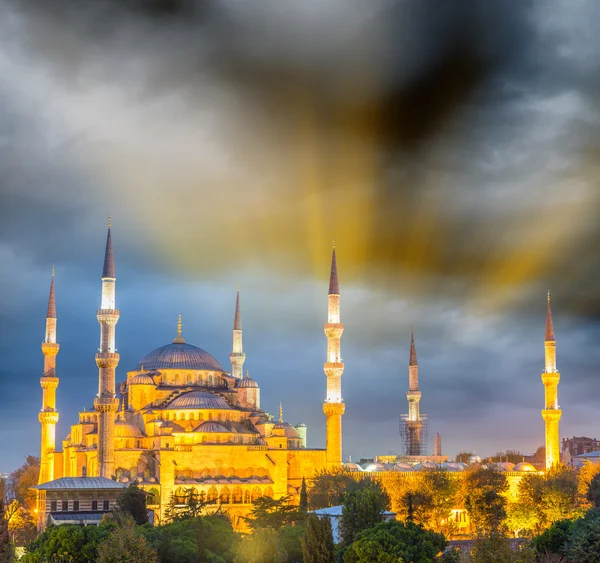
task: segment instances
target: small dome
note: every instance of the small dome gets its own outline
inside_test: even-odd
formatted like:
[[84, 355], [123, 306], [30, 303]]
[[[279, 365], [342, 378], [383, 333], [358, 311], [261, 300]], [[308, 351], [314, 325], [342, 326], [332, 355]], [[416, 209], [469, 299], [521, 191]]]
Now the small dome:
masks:
[[510, 462], [498, 462], [494, 464], [493, 464], [498, 470], [507, 472], [510, 471], [514, 471], [515, 466], [516, 465]]
[[301, 438], [297, 430], [290, 424], [286, 422], [286, 423], [283, 424], [284, 430], [284, 434], [287, 438], [294, 439], [301, 439]]
[[455, 472], [464, 471], [464, 465], [463, 465], [459, 463], [451, 462], [447, 462], [449, 463], [445, 463], [441, 464], [441, 468], [447, 471], [451, 472]]
[[236, 387], [239, 388], [258, 388], [259, 386], [257, 382], [253, 379], [247, 375], [247, 376], [242, 379], [237, 381], [236, 383]]
[[132, 385], [136, 384], [141, 385], [154, 385], [154, 381], [151, 376], [141, 373], [132, 377], [128, 380], [128, 384]]
[[182, 394], [168, 404], [167, 409], [231, 409], [228, 403], [222, 398], [209, 392], [193, 391]]
[[369, 472], [376, 471], [385, 471], [385, 467], [383, 464], [379, 463], [374, 463], [367, 465], [364, 470], [365, 471]]
[[398, 462], [390, 464], [389, 465], [389, 469], [392, 471], [414, 471], [414, 467], [410, 464], [405, 462]]
[[140, 370], [142, 366], [146, 369], [191, 369], [209, 371], [225, 372], [218, 362], [212, 355], [198, 347], [182, 342], [173, 342], [152, 351], [139, 361], [136, 368]]
[[424, 470], [430, 470], [439, 469], [439, 465], [433, 462], [423, 461], [425, 462], [415, 464], [413, 468], [413, 470], [417, 471]]
[[534, 466], [529, 463], [525, 462], [521, 462], [514, 466], [515, 467], [511, 470], [513, 471], [520, 472], [533, 472], [537, 471]]
[[361, 467], [358, 464], [349, 462], [343, 464], [343, 469], [349, 471], [355, 472], [359, 471], [363, 471]]
[[217, 422], [213, 421], [204, 421], [193, 430], [196, 432], [213, 432], [218, 433], [229, 432], [227, 428]]
[[482, 458], [479, 456], [475, 455], [471, 455], [468, 459], [468, 463], [469, 465], [482, 462]]
[[180, 425], [172, 421], [163, 421], [160, 425], [160, 429], [163, 430], [168, 429], [172, 429], [173, 432], [181, 433], [185, 432], [185, 429]]
[[130, 423], [125, 420], [116, 420], [114, 426], [114, 433], [115, 437], [143, 437], [144, 435], [138, 426], [134, 424]]

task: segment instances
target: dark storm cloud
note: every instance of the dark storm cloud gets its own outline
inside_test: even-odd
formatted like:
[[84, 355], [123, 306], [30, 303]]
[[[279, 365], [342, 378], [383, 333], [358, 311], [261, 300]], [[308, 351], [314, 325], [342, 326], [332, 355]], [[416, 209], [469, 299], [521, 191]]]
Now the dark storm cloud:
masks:
[[[227, 369], [233, 286], [242, 282], [248, 367], [261, 383], [265, 406], [273, 412], [281, 399], [290, 422], [306, 421], [312, 443], [323, 445], [323, 323], [329, 238], [338, 237], [344, 321], [345, 450], [352, 455], [397, 449], [397, 415], [405, 410], [408, 327], [414, 322], [422, 371], [423, 409], [430, 414], [431, 435], [442, 427], [446, 449], [476, 448], [480, 452], [513, 447], [531, 450], [541, 443], [541, 371], [545, 289], [552, 286], [556, 309], [565, 433], [581, 429], [599, 413], [595, 404], [598, 327], [598, 259], [593, 250], [598, 239], [598, 82], [600, 58], [595, 32], [600, 15], [596, 2], [543, 1], [310, 1], [299, 3], [182, 1], [120, 2], [4, 0], [0, 5], [0, 260], [0, 318], [4, 412], [35, 431], [41, 335], [50, 264], [56, 263], [59, 306], [61, 437], [83, 402], [92, 403], [96, 377], [93, 355], [98, 339], [95, 311], [106, 215], [114, 215], [120, 319], [117, 333], [122, 356], [119, 379], [149, 350], [171, 340], [176, 313], [183, 312], [188, 339], [211, 351]], [[37, 449], [20, 438], [22, 456]]]

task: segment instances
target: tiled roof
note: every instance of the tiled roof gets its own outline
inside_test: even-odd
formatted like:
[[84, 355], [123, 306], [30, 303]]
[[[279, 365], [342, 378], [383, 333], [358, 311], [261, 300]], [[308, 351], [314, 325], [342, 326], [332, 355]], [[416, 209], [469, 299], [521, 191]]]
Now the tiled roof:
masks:
[[116, 489], [121, 489], [127, 486], [126, 485], [104, 477], [64, 477], [32, 487], [32, 488], [40, 490], [66, 490], [89, 489], [105, 490]]

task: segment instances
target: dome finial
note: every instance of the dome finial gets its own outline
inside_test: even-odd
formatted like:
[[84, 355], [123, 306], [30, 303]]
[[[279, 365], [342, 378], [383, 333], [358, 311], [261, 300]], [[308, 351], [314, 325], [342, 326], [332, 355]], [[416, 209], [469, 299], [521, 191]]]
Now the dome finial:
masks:
[[282, 404], [280, 401], [279, 410], [279, 419], [278, 421], [279, 423], [283, 423], [283, 413]]
[[112, 227], [111, 226], [111, 218], [112, 217], [108, 216], [108, 228]]
[[171, 341], [175, 344], [184, 344], [185, 340], [182, 336], [182, 318], [181, 314], [178, 315], [177, 328], [177, 336]]
[[249, 370], [247, 370], [246, 373], [246, 378], [248, 379], [250, 377], [249, 374]]

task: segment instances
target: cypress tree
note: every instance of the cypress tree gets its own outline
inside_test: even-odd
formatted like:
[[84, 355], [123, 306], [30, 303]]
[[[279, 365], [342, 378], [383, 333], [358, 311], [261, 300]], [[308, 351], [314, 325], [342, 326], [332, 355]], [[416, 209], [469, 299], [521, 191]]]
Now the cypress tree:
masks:
[[13, 561], [14, 553], [14, 547], [10, 537], [8, 523], [5, 517], [4, 504], [0, 499], [0, 563], [7, 563]]
[[300, 494], [300, 498], [299, 507], [301, 512], [306, 513], [307, 513], [308, 509], [308, 500], [307, 489], [305, 479], [303, 476]]
[[304, 563], [335, 563], [334, 546], [332, 532], [330, 522], [327, 517], [319, 518], [314, 515], [308, 515], [305, 525], [305, 533], [302, 539], [302, 550]]

